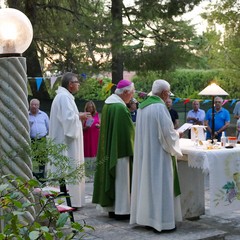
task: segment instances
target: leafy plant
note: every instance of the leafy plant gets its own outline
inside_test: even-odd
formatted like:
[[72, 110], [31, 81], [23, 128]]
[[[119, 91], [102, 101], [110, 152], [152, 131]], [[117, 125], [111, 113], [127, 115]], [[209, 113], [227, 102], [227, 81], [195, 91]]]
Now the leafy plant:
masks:
[[87, 79], [81, 84], [79, 92], [76, 95], [77, 98], [88, 100], [104, 100], [109, 96], [111, 92], [109, 88], [108, 90], [108, 86], [111, 82], [111, 79], [109, 78], [103, 77], [100, 77], [96, 78], [89, 78]]
[[[39, 184], [38, 180], [32, 179], [27, 181], [21, 178], [10, 175], [5, 175], [0, 177], [0, 206], [1, 210], [0, 221], [5, 224], [2, 230], [1, 228], [0, 239], [23, 239], [27, 240], [40, 239], [46, 239], [50, 240], [55, 239], [71, 239], [80, 232], [84, 232], [84, 228], [92, 228], [84, 223], [84, 226], [77, 222], [71, 223], [70, 228], [72, 231], [66, 234], [64, 227], [69, 217], [69, 213], [59, 213], [54, 203], [54, 198], [44, 198], [35, 196], [35, 203], [30, 203], [22, 202], [22, 193], [28, 193], [30, 195]], [[35, 207], [36, 213], [35, 217], [31, 223], [23, 222], [21, 216], [28, 213], [30, 205]], [[6, 179], [8, 183], [14, 181], [17, 186], [13, 188], [11, 184], [6, 183]]]
[[[136, 90], [146, 92], [146, 93], [150, 92], [154, 80], [159, 79], [165, 79], [170, 83], [171, 87], [171, 91], [174, 93], [175, 97], [188, 98], [199, 98], [198, 93], [203, 89], [210, 83], [214, 81], [224, 87], [228, 90], [229, 89], [228, 85], [232, 82], [228, 81], [228, 77], [224, 73], [222, 70], [217, 69], [211, 70], [181, 69], [177, 69], [174, 71], [170, 71], [164, 73], [160, 71], [151, 71], [143, 73], [139, 73], [136, 77], [133, 78], [135, 85]], [[231, 90], [227, 91], [230, 92]]]
[[[21, 177], [8, 174], [0, 176], [0, 240], [22, 239], [27, 240], [50, 240], [57, 239], [61, 240], [66, 239], [73, 239], [76, 235], [80, 240], [84, 235], [85, 228], [94, 229], [83, 221], [83, 225], [77, 222], [71, 222], [70, 227], [68, 222], [70, 217], [68, 213], [59, 213], [55, 205], [55, 202], [58, 197], [58, 194], [53, 192], [50, 197], [45, 197], [38, 191], [35, 189], [41, 189], [46, 183], [40, 183], [37, 179], [26, 179], [22, 177]], [[83, 166], [79, 166], [77, 170], [72, 170], [70, 167], [66, 168], [69, 162], [68, 158], [62, 154], [66, 147], [65, 145], [57, 145], [49, 140], [47, 146], [40, 142], [36, 142], [31, 145], [31, 155], [34, 160], [34, 165], [39, 164], [35, 160], [41, 161], [41, 156], [46, 156], [43, 151], [47, 151], [48, 159], [44, 159], [45, 162], [52, 161], [56, 162], [57, 166], [68, 171], [62, 171], [51, 175], [51, 181], [46, 182], [48, 183], [57, 184], [63, 179], [69, 182], [73, 182], [82, 177], [84, 173]], [[32, 214], [34, 218], [30, 221], [26, 221], [24, 216], [29, 214], [32, 210], [36, 212]], [[4, 161], [2, 159], [0, 163], [4, 165]], [[29, 196], [26, 201], [26, 196]], [[79, 233], [83, 233], [80, 236]]]
[[68, 147], [64, 144], [55, 144], [51, 139], [47, 139], [47, 144], [43, 138], [41, 140], [33, 142], [31, 145], [31, 154], [33, 162], [33, 169], [36, 169], [39, 163], [54, 165], [55, 171], [48, 170], [47, 174], [48, 178], [46, 179], [40, 179], [43, 181], [47, 181], [51, 185], [59, 185], [59, 181], [62, 179], [64, 179], [69, 183], [73, 184], [80, 181], [84, 176], [84, 164], [82, 164], [77, 167], [70, 165], [69, 162], [71, 161], [69, 157], [67, 157], [65, 153]]

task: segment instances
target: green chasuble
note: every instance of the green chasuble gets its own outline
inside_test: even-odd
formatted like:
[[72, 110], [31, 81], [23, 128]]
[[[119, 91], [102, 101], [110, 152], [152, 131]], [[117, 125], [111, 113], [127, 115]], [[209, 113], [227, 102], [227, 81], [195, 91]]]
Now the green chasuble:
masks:
[[113, 103], [111, 104], [105, 104], [102, 110], [101, 119], [101, 123], [100, 134], [97, 157], [96, 164], [96, 169], [94, 181], [93, 202], [101, 205], [102, 207], [113, 206], [115, 199], [115, 170], [117, 162], [117, 159], [125, 157], [133, 157], [134, 140], [134, 136], [135, 130], [128, 108], [124, 105], [120, 103]]

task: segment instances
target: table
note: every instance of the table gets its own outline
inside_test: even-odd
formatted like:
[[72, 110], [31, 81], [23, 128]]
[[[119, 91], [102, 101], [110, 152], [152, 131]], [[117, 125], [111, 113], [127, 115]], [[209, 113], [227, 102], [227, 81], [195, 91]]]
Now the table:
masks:
[[204, 185], [204, 173], [209, 173], [210, 206], [210, 214], [214, 215], [225, 212], [229, 212], [240, 208], [240, 147], [239, 143], [235, 148], [229, 149], [224, 148], [207, 150], [205, 146], [196, 147], [190, 139], [180, 139], [180, 147], [183, 154], [183, 158], [178, 158], [179, 174], [180, 182], [182, 193], [182, 201], [181, 199], [183, 214], [184, 218], [193, 218], [204, 214], [205, 210]]

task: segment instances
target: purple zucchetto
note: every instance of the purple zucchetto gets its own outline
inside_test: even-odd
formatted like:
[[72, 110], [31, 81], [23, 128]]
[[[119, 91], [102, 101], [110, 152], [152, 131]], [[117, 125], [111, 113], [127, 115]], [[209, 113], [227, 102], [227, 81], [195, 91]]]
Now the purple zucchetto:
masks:
[[125, 87], [129, 86], [133, 83], [131, 81], [127, 80], [120, 80], [117, 85], [117, 89], [121, 89]]

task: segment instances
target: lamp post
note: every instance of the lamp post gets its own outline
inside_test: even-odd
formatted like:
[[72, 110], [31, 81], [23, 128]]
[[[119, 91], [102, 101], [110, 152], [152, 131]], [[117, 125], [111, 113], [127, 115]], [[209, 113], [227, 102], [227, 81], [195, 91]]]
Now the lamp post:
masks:
[[[28, 116], [28, 97], [27, 86], [26, 63], [26, 59], [20, 55], [28, 48], [32, 41], [33, 31], [31, 23], [27, 17], [21, 12], [15, 9], [9, 8], [4, 9], [0, 9], [0, 165], [0, 176], [10, 174], [28, 180], [32, 178], [32, 164], [29, 151], [30, 147], [30, 142]], [[32, 206], [23, 217], [23, 222], [31, 222], [34, 217], [35, 211]], [[34, 201], [33, 195], [23, 196], [23, 201], [28, 202]], [[8, 182], [9, 184], [15, 184]]]
[[215, 123], [214, 106], [214, 99], [217, 95], [218, 96], [230, 95], [219, 86], [215, 83], [212, 83], [200, 92], [199, 95], [206, 96], [212, 96], [212, 127], [211, 131], [212, 131], [211, 136], [212, 144], [214, 141], [214, 137], [215, 127]]

